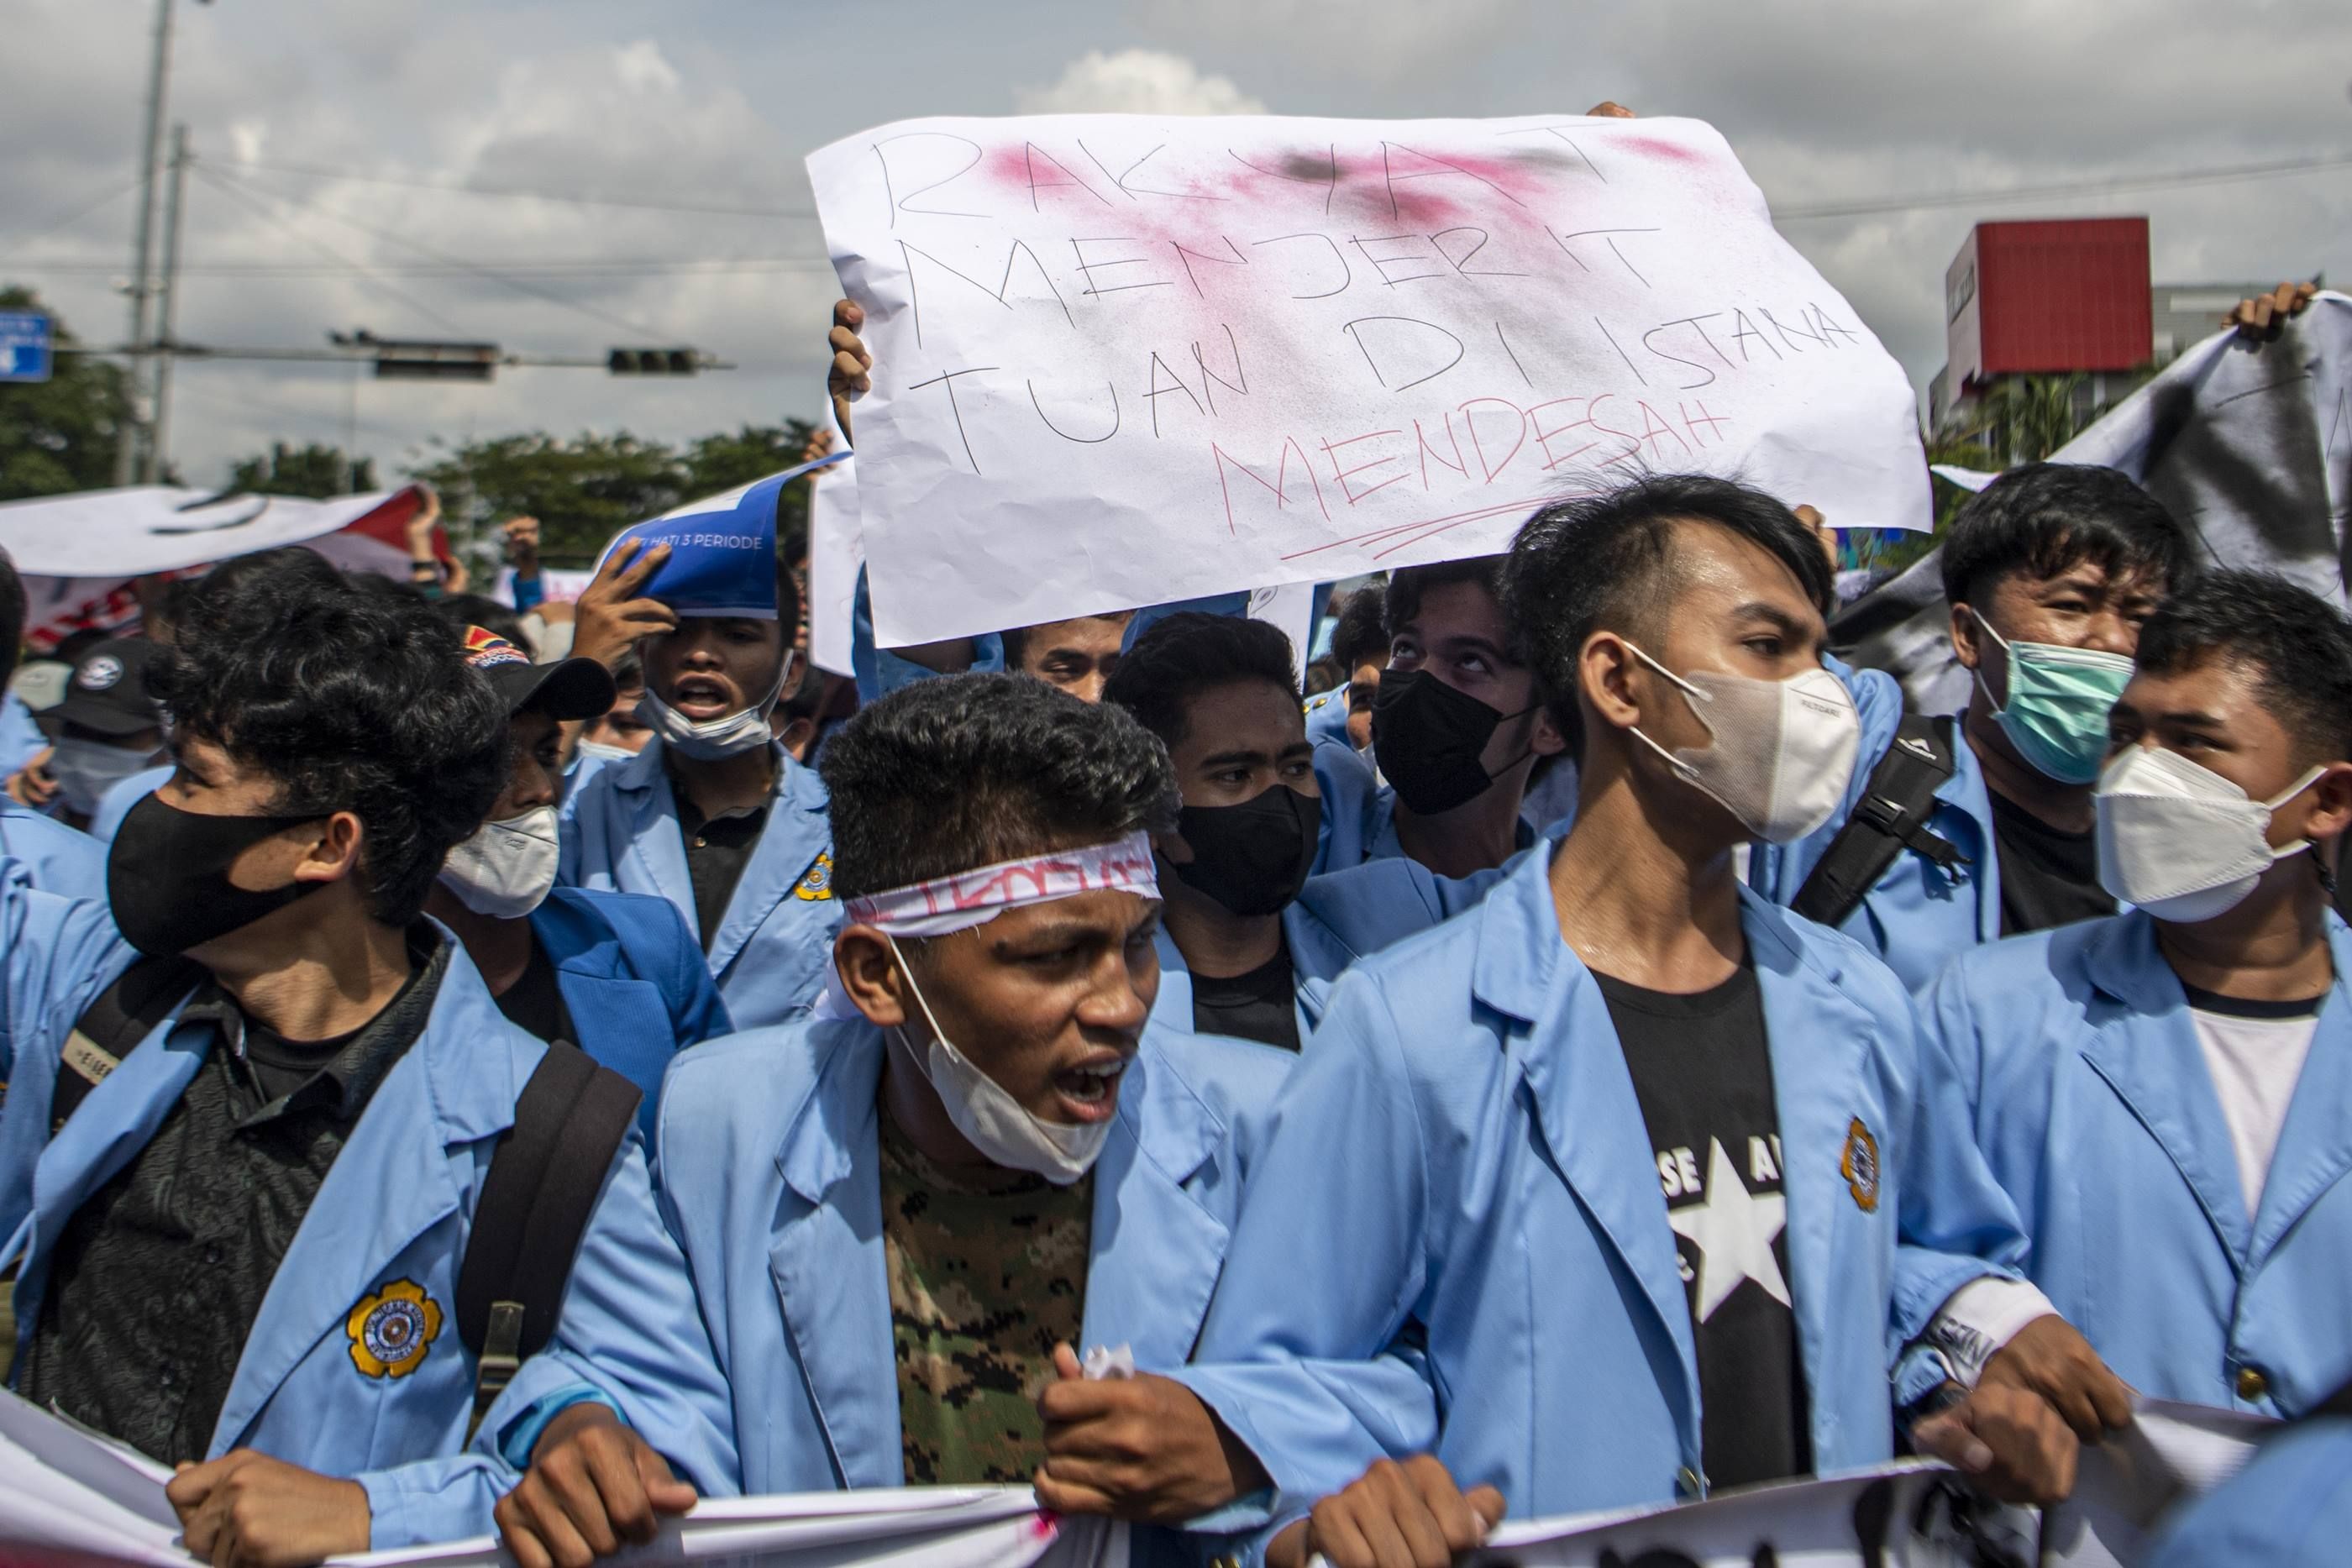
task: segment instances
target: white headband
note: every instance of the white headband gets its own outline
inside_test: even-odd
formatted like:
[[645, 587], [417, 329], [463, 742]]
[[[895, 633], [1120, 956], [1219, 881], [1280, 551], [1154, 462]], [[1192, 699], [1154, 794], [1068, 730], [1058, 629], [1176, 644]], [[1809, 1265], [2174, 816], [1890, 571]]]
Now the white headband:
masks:
[[[870, 925], [895, 938], [937, 936], [982, 925], [1009, 909], [1098, 891], [1118, 890], [1153, 899], [1160, 897], [1150, 836], [1139, 831], [1120, 840], [1073, 851], [1012, 861], [845, 902], [848, 923]], [[819, 1019], [845, 1019], [861, 1017], [840, 986], [838, 975], [830, 974], [814, 1009]]]
[[1006, 910], [1098, 891], [1123, 891], [1151, 899], [1160, 897], [1150, 836], [1139, 831], [1108, 843], [1011, 861], [845, 901], [848, 922], [870, 925], [894, 936], [924, 937], [941, 936], [983, 925]]

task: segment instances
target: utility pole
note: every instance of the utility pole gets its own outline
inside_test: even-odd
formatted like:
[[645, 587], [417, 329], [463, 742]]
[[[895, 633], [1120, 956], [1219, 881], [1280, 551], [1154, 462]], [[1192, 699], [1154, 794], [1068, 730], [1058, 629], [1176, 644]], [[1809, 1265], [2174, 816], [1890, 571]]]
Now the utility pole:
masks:
[[148, 304], [152, 261], [152, 233], [157, 171], [161, 158], [173, 0], [156, 0], [152, 60], [142, 145], [142, 176], [134, 234], [130, 315], [131, 357], [130, 419], [119, 443], [116, 476], [119, 486], [133, 483], [142, 425], [137, 403], [149, 339]]
[[190, 160], [187, 128], [184, 122], [173, 126], [165, 227], [163, 271], [154, 356], [152, 423], [145, 456], [144, 480], [149, 483], [163, 483], [168, 467], [171, 385], [175, 354], [176, 311], [187, 165]]

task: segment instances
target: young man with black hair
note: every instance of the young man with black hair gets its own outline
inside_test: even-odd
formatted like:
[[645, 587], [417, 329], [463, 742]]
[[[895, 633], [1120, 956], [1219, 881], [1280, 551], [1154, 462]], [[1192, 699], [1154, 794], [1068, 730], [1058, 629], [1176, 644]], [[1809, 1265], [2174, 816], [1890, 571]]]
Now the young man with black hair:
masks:
[[1383, 609], [1389, 650], [1370, 721], [1373, 757], [1386, 783], [1359, 821], [1335, 821], [1324, 868], [1334, 873], [1362, 861], [1407, 856], [1441, 878], [1463, 879], [1497, 867], [1534, 842], [1537, 835], [1520, 818], [1521, 800], [1538, 758], [1560, 754], [1568, 742], [1541, 699], [1519, 630], [1511, 625], [1497, 596], [1502, 557], [1484, 557], [1400, 570], [1389, 580]]
[[[1915, 991], [1953, 956], [1984, 942], [2114, 913], [2095, 869], [2093, 789], [2106, 743], [2106, 712], [2128, 678], [2139, 624], [2194, 571], [2192, 542], [2162, 505], [2121, 474], [2096, 466], [2038, 464], [2007, 472], [1968, 503], [1948, 528], [1940, 553], [1954, 652], [1975, 683], [1969, 706], [1955, 721], [1906, 723], [1899, 686], [1881, 671], [1846, 676], [1863, 723], [1861, 754], [1844, 800], [1821, 829], [1793, 845], [1759, 845], [1749, 878], [1768, 897], [1838, 925], [1882, 956]], [[1882, 765], [1908, 756], [1928, 770], [1915, 775], [1919, 810], [1896, 824], [1886, 808], [1899, 794]], [[1879, 871], [1856, 858], [1874, 846], [1889, 857]]]
[[585, 772], [563, 799], [562, 879], [570, 886], [667, 896], [696, 930], [730, 1014], [741, 1029], [776, 1023], [804, 1013], [819, 993], [839, 909], [829, 886], [831, 863], [826, 792], [816, 772], [795, 761], [778, 742], [771, 719], [800, 662], [792, 643], [802, 600], [783, 559], [744, 568], [774, 572], [775, 617], [674, 612], [640, 593], [669, 550], [666, 544], [641, 550], [633, 539], [608, 556], [583, 598], [576, 647], [584, 655], [614, 660], [630, 641], [613, 641], [614, 631], [635, 640], [646, 677], [639, 715], [656, 732], [634, 757]]
[[[831, 741], [823, 765], [835, 804], [835, 880], [846, 909], [818, 1017], [704, 1047], [680, 1059], [666, 1087], [657, 1141], [665, 1210], [684, 1243], [735, 1403], [744, 1485], [752, 1493], [1036, 1479], [1053, 1509], [1173, 1521], [1255, 1485], [1199, 1403], [1151, 1370], [1182, 1363], [1219, 1270], [1246, 1164], [1239, 1113], [1268, 1096], [1286, 1060], [1243, 1042], [1195, 1037], [1167, 1050], [1148, 1024], [1158, 980], [1154, 939], [1160, 911], [1150, 837], [1175, 826], [1178, 793], [1160, 744], [1116, 705], [1085, 704], [1025, 676], [959, 674], [916, 683], [864, 709]], [[575, 1567], [612, 1536], [598, 1510], [638, 1511], [635, 1435], [606, 1420], [541, 1462], [499, 1516], [521, 1568]], [[1081, 1372], [1080, 1347], [1128, 1347], [1143, 1375], [1120, 1382], [1115, 1415]]]
[[[78, 829], [0, 792], [0, 855], [14, 861], [34, 886], [63, 897], [98, 899], [104, 895], [104, 847]], [[0, 690], [5, 690], [15, 671], [22, 641], [27, 605], [22, 581], [5, 551], [0, 551]]]
[[1384, 586], [1376, 583], [1359, 590], [1343, 602], [1336, 618], [1328, 653], [1341, 674], [1337, 686], [1308, 700], [1305, 709], [1309, 739], [1327, 737], [1344, 740], [1360, 754], [1371, 746], [1371, 715], [1382, 672], [1389, 661], [1389, 640], [1384, 622]]
[[1966, 953], [1921, 998], [1928, 1065], [1967, 1090], [1976, 1139], [2021, 1215], [2032, 1247], [2027, 1272], [2140, 1394], [2285, 1417], [2304, 1414], [2352, 1377], [2352, 934], [2330, 908], [2344, 833], [2352, 821], [2352, 632], [2338, 611], [2279, 577], [2212, 570], [2139, 627], [2136, 671], [2110, 716], [2111, 747], [2095, 795], [2099, 879], [2126, 913]]
[[29, 1091], [57, 1119], [1, 1267], [17, 1267], [16, 1390], [181, 1469], [166, 1487], [192, 1551], [217, 1563], [284, 1564], [478, 1533], [543, 1426], [577, 1403], [611, 1402], [708, 1487], [732, 1484], [722, 1396], [681, 1260], [655, 1209], [643, 1154], [625, 1136], [598, 1186], [545, 1351], [523, 1361], [471, 1440], [478, 1366], [457, 1329], [456, 1288], [493, 1154], [545, 1049], [500, 1018], [476, 969], [420, 908], [452, 845], [471, 832], [498, 792], [506, 740], [503, 705], [464, 664], [445, 624], [418, 601], [290, 570], [266, 570], [201, 600], [184, 643], [157, 661], [152, 684], [174, 721], [175, 773], [127, 816], [109, 860], [111, 915], [141, 953], [143, 1001], [121, 1004], [145, 1034], [42, 1041], [49, 1082], [25, 1072], [30, 1042], [18, 1038], [8, 1111]]
[[[1504, 1510], [1536, 1517], [1696, 1497], [1708, 1490], [1868, 1464], [1891, 1455], [1895, 1402], [1942, 1389], [1948, 1367], [1916, 1342], [1959, 1288], [1997, 1270], [1955, 1242], [2016, 1256], [2024, 1248], [1952, 1104], [1921, 1100], [1909, 999], [1887, 970], [1852, 943], [1745, 893], [1732, 870], [1741, 842], [1799, 837], [1836, 804], [1855, 747], [1853, 709], [1821, 661], [1829, 569], [1813, 531], [1770, 497], [1718, 478], [1661, 477], [1538, 512], [1517, 537], [1503, 580], [1503, 603], [1580, 747], [1579, 816], [1564, 840], [1508, 873], [1474, 913], [1355, 965], [1277, 1101], [1194, 1365], [1181, 1373], [1276, 1481], [1274, 1563], [1322, 1553], [1339, 1568], [1427, 1561], [1472, 1545]], [[1916, 1438], [2016, 1496], [2063, 1495], [2076, 1441], [2006, 1352]], [[2053, 1354], [2080, 1343], [2053, 1318], [2026, 1333]], [[2100, 1372], [2101, 1417], [2124, 1419], [2123, 1390]]]
[[498, 799], [475, 833], [452, 848], [424, 906], [461, 941], [504, 1017], [537, 1040], [576, 1046], [639, 1089], [639, 1130], [650, 1141], [663, 1074], [677, 1051], [733, 1030], [694, 935], [667, 899], [555, 886], [561, 848], [557, 821], [562, 725], [603, 715], [612, 704], [615, 682], [602, 664], [585, 657], [537, 664], [508, 640], [477, 626], [463, 638], [466, 663], [500, 696], [508, 714], [508, 765]]

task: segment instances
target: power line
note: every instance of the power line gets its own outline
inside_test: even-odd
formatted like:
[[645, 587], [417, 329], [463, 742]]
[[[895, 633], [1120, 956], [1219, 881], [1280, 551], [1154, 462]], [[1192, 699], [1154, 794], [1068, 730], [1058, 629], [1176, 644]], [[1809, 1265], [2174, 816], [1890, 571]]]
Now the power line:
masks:
[[[831, 271], [832, 264], [827, 258], [808, 256], [771, 257], [501, 260], [456, 264], [425, 263], [376, 263], [369, 269], [381, 276], [434, 277], [478, 275], [485, 268], [511, 277], [584, 277], [677, 274], [725, 275], [802, 271]], [[343, 276], [354, 268], [320, 263], [232, 260], [208, 263], [182, 263], [180, 273], [227, 277], [302, 277]], [[41, 271], [58, 273], [95, 273], [119, 270], [119, 264], [89, 259], [38, 263]]]
[[226, 167], [352, 183], [393, 185], [493, 197], [534, 199], [584, 205], [722, 215], [814, 221], [818, 214], [812, 209], [749, 206], [740, 204], [689, 202], [654, 196], [614, 196], [476, 181], [452, 181], [238, 159]]
[[141, 182], [135, 176], [108, 189], [95, 200], [61, 210], [59, 214], [34, 227], [30, 232], [16, 237], [14, 244], [20, 247], [28, 246], [78, 222], [137, 188]]
[[294, 198], [282, 198], [318, 214], [346, 225], [380, 240], [420, 254], [438, 263], [494, 282], [651, 341], [661, 340], [663, 334], [636, 323], [499, 271], [435, 249], [400, 235], [352, 216]]
[[2352, 166], [2352, 155], [2336, 155], [2158, 173], [2107, 176], [2096, 179], [1916, 196], [1892, 197], [1808, 206], [1775, 207], [1772, 214], [1777, 223], [1870, 215], [1895, 212], [2196, 185], [2272, 178]]
[[200, 162], [192, 161], [192, 171], [211, 186], [255, 212], [270, 223], [355, 272], [373, 287], [452, 332], [463, 336], [467, 329], [408, 294], [378, 277], [372, 269], [301, 229], [267, 206], [261, 196], [249, 193], [235, 183], [213, 173]]

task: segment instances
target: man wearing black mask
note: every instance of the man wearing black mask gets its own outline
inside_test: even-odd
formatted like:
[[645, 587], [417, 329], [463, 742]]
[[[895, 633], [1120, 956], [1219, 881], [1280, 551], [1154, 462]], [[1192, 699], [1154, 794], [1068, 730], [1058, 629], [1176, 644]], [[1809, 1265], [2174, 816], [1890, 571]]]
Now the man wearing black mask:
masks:
[[123, 936], [148, 956], [111, 989], [113, 1029], [93, 1005], [68, 1041], [50, 1037], [49, 1137], [28, 1180], [29, 1209], [0, 1262], [17, 1272], [18, 1391], [178, 1469], [166, 1489], [192, 1551], [216, 1564], [285, 1564], [481, 1533], [548, 1425], [578, 1403], [610, 1405], [705, 1490], [734, 1484], [722, 1389], [681, 1256], [660, 1221], [624, 1095], [617, 1152], [598, 1157], [593, 1194], [541, 1353], [522, 1357], [500, 1392], [457, 1290], [497, 1148], [548, 1049], [504, 1019], [466, 952], [419, 910], [451, 847], [475, 831], [499, 792], [506, 757], [506, 704], [466, 665], [445, 623], [418, 600], [360, 587], [308, 554], [199, 600], [182, 643], [158, 656], [151, 684], [174, 722], [174, 773], [126, 815], [109, 859], [110, 904]]
[[[1536, 838], [1519, 816], [1523, 796], [1538, 760], [1564, 751], [1567, 740], [1542, 703], [1516, 630], [1507, 622], [1496, 591], [1503, 557], [1484, 557], [1400, 570], [1391, 580], [1384, 607], [1391, 654], [1372, 712], [1373, 754], [1386, 784], [1360, 829], [1363, 861], [1405, 856], [1442, 877], [1460, 879], [1498, 867]], [[1335, 852], [1327, 868], [1337, 873], [1348, 863]]]

